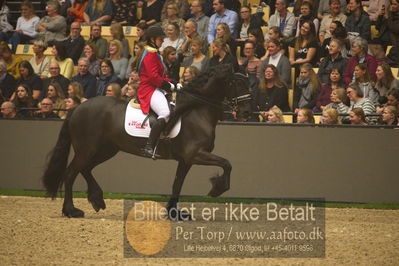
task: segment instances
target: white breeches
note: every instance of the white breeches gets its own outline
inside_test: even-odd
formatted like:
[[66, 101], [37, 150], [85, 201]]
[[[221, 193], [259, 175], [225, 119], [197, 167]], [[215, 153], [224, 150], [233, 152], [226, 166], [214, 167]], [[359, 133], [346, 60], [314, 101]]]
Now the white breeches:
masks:
[[150, 105], [151, 109], [158, 115], [158, 119], [163, 118], [164, 118], [167, 122], [170, 114], [170, 112], [166, 97], [165, 96], [159, 89], [156, 89], [153, 94], [151, 98]]

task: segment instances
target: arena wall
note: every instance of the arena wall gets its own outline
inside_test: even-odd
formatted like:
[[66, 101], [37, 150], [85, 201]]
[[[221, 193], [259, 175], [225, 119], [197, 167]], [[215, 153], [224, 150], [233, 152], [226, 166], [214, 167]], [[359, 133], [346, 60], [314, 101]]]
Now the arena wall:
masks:
[[[399, 149], [399, 130], [374, 128], [338, 128], [256, 125], [246, 125], [222, 123], [217, 128], [215, 153], [230, 160], [233, 167], [231, 179], [231, 189], [222, 196], [229, 197], [268, 198], [324, 198], [328, 201], [345, 202], [399, 202], [399, 181], [397, 168]], [[62, 121], [0, 120], [0, 163], [1, 169], [0, 188], [9, 188], [42, 190], [40, 179], [44, 166], [46, 155], [55, 144]], [[112, 159], [94, 169], [94, 175], [105, 192], [112, 192], [166, 195], [170, 193], [177, 163], [173, 161], [153, 161], [121, 152]], [[222, 171], [215, 167], [203, 166], [194, 166], [187, 177], [182, 191], [182, 195], [206, 195], [210, 189], [209, 177]], [[85, 192], [86, 188], [83, 178], [79, 176], [73, 189]]]

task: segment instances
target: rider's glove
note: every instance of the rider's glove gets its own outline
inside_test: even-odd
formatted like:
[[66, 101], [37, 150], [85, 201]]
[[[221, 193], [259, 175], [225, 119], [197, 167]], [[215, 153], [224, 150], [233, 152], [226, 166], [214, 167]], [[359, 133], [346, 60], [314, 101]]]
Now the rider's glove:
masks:
[[171, 93], [175, 88], [175, 86], [171, 83], [164, 80], [163, 80], [161, 85], [160, 88], [161, 89], [169, 93]]
[[176, 89], [179, 90], [180, 90], [184, 87], [183, 86], [181, 83], [177, 83], [176, 85]]

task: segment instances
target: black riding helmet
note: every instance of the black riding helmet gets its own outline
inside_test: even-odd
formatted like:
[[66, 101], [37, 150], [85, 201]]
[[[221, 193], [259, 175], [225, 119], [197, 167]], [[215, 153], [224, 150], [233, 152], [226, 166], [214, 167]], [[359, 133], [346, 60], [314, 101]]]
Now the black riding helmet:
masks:
[[152, 44], [151, 38], [165, 38], [166, 36], [163, 30], [160, 26], [152, 26], [148, 28], [145, 33], [145, 39], [147, 43], [148, 44]]

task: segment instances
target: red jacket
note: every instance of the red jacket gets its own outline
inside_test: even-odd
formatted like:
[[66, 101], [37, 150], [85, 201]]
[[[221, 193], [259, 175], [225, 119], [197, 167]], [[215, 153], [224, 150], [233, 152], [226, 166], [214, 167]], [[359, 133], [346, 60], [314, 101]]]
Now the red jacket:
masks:
[[[352, 56], [349, 60], [344, 75], [344, 81], [345, 85], [349, 85], [352, 81], [353, 76], [354, 72], [355, 66], [359, 64], [359, 60], [358, 56]], [[364, 62], [367, 66], [372, 80], [376, 80], [376, 74], [375, 74], [377, 66], [377, 63], [374, 57], [368, 54], [365, 57], [365, 62]]]
[[161, 57], [155, 48], [153, 48], [146, 46], [144, 51], [143, 56], [139, 65], [139, 69], [140, 83], [138, 89], [138, 97], [140, 101], [140, 105], [142, 110], [145, 114], [149, 113], [150, 108], [150, 104], [151, 98], [155, 89], [160, 87], [163, 81], [164, 80], [170, 83], [170, 79], [166, 75], [166, 70], [161, 58]]

